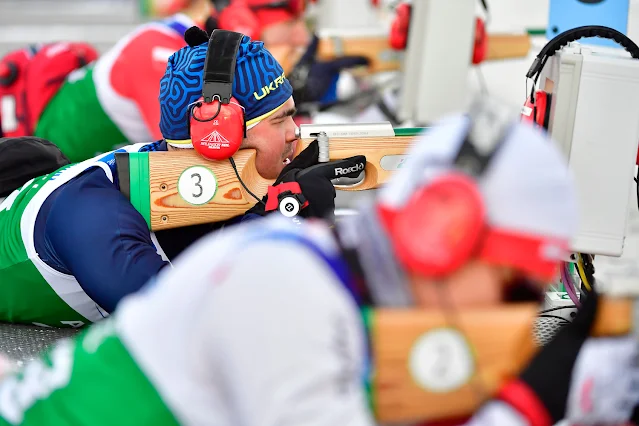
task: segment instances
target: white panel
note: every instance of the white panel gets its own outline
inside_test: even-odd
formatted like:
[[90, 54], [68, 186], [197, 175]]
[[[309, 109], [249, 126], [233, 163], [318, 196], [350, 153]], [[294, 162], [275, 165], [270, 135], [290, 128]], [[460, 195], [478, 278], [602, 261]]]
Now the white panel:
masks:
[[[580, 207], [579, 232], [572, 249], [585, 253], [620, 256], [623, 250], [630, 194], [634, 187], [633, 177], [639, 136], [639, 61], [617, 56], [608, 56], [593, 48], [594, 54], [586, 49], [582, 50], [581, 76], [573, 65], [576, 61], [572, 53], [560, 54], [562, 71], [554, 92], [554, 98], [561, 108], [555, 108], [555, 113], [563, 115], [554, 117], [551, 134], [565, 147], [570, 146], [570, 167], [576, 177]], [[574, 116], [574, 127], [570, 123], [570, 116]], [[579, 86], [575, 82], [576, 77], [580, 77]]]
[[372, 6], [371, 0], [324, 0], [317, 2], [315, 11], [318, 29], [355, 29], [377, 27], [381, 27], [378, 10]]
[[421, 0], [413, 3], [413, 13], [406, 58], [404, 79], [402, 89], [402, 106], [399, 114], [402, 119], [410, 119], [418, 123], [432, 123], [444, 115], [464, 109], [469, 99], [467, 87], [468, 71], [470, 67], [475, 29], [475, 0]]

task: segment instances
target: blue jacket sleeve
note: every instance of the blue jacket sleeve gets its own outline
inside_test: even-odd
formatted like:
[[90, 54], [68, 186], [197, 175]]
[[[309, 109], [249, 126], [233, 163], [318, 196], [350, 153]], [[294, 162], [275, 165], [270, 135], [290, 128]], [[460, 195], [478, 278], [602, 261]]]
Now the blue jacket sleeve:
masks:
[[67, 184], [62, 192], [58, 194], [46, 217], [45, 231], [47, 238], [47, 245], [53, 250], [55, 257], [77, 280], [87, 295], [108, 312], [112, 312], [123, 297], [138, 290], [164, 267], [168, 264], [157, 253], [145, 220], [118, 189], [108, 180], [102, 171], [96, 169]]
[[257, 219], [262, 218], [263, 216], [253, 213], [247, 213], [239, 217], [239, 221], [238, 221], [235, 223], [246, 222]]

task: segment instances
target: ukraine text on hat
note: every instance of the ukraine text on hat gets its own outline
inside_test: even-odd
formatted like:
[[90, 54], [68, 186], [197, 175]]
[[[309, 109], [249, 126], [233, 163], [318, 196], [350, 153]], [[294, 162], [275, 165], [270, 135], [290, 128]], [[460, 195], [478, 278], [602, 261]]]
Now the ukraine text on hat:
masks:
[[261, 89], [261, 96], [257, 92], [253, 92], [253, 96], [254, 96], [256, 100], [260, 100], [266, 96], [271, 92], [274, 91], [281, 86], [284, 82], [285, 77], [285, 73], [282, 74], [269, 83], [269, 85], [263, 86]]

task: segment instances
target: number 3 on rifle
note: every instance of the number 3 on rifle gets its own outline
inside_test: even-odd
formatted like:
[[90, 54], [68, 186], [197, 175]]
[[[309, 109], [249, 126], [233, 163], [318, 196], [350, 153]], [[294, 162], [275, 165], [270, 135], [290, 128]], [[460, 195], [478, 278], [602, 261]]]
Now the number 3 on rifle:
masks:
[[192, 166], [183, 171], [178, 180], [178, 194], [187, 202], [194, 205], [203, 205], [208, 203], [214, 196], [217, 190], [217, 179], [211, 170], [203, 166]]
[[195, 194], [194, 192], [193, 197], [198, 198], [203, 194], [203, 189], [200, 183], [201, 183], [202, 179], [201, 175], [197, 173], [193, 173], [191, 176], [191, 177], [196, 179], [197, 181], [193, 184], [199, 189], [199, 193]]

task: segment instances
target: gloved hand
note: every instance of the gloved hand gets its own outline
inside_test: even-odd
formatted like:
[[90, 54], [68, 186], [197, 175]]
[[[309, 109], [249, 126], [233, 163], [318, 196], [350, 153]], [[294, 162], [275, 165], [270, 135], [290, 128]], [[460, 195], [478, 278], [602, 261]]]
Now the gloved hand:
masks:
[[[366, 163], [366, 157], [362, 155], [354, 156], [349, 158], [323, 163], [318, 163], [319, 149], [319, 143], [315, 140], [287, 165], [282, 171], [260, 203], [258, 203], [246, 212], [264, 216], [268, 213], [282, 209], [286, 210], [286, 214], [291, 217], [297, 215], [307, 218], [312, 217], [330, 219], [334, 217], [335, 203], [335, 188], [330, 180], [341, 177], [348, 177], [355, 178], [360, 174]], [[353, 171], [346, 171], [351, 167]]]
[[632, 336], [597, 338], [589, 337], [597, 310], [598, 296], [593, 291], [584, 302], [573, 322], [560, 330], [553, 340], [546, 345], [533, 359], [517, 380], [508, 383], [500, 391], [498, 397], [513, 407], [528, 420], [531, 425], [552, 425], [565, 418], [571, 424], [602, 424], [615, 425], [622, 424], [630, 419], [634, 407], [639, 400], [639, 342]]
[[293, 88], [293, 97], [296, 104], [301, 105], [305, 103], [310, 103], [319, 102], [331, 87], [335, 84], [340, 72], [343, 70], [369, 64], [369, 60], [365, 57], [359, 56], [345, 56], [329, 61], [317, 61], [316, 56], [319, 43], [319, 37], [315, 34], [309, 46], [304, 54], [287, 77]]

